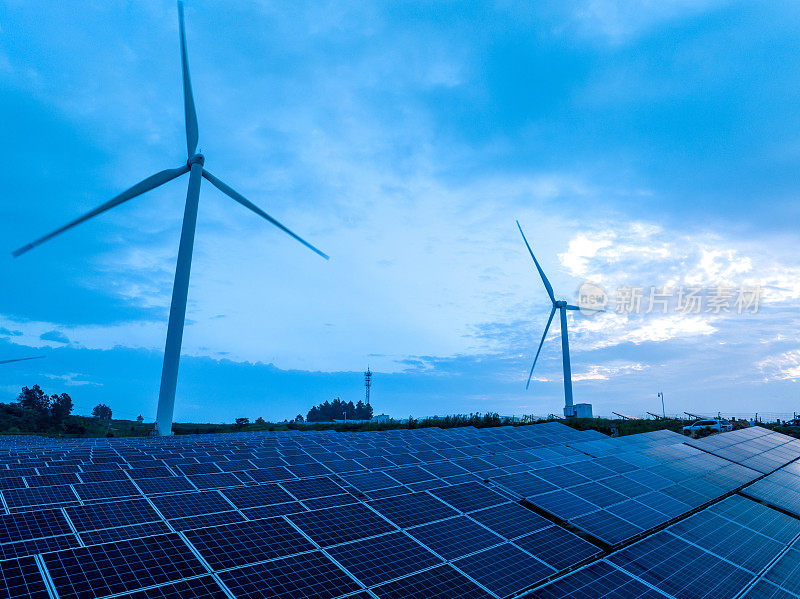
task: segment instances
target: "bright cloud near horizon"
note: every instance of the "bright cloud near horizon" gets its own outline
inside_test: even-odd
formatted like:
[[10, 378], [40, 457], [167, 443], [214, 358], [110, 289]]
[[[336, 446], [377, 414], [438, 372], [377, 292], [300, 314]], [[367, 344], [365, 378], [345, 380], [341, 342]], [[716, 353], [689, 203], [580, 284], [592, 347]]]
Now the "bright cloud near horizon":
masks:
[[[529, 392], [524, 384], [550, 309], [547, 296], [515, 226], [518, 219], [559, 296], [575, 303], [579, 286], [588, 280], [608, 290], [665, 288], [761, 288], [758, 311], [616, 311], [568, 315], [576, 401], [593, 403], [597, 414], [658, 412], [662, 390], [670, 413], [792, 413], [797, 406], [800, 377], [800, 259], [797, 233], [800, 154], [800, 71], [796, 54], [800, 9], [791, 4], [745, 6], [737, 2], [619, 2], [607, 0], [457, 4], [212, 2], [190, 0], [186, 6], [189, 58], [206, 168], [332, 256], [327, 263], [205, 183], [201, 197], [176, 408], [177, 421], [229, 421], [238, 416], [287, 419], [328, 398], [361, 399], [363, 369], [374, 370], [374, 409], [397, 417], [487, 411], [518, 415], [559, 413], [563, 405], [558, 318], [551, 327]], [[120, 417], [154, 416], [186, 184], [185, 176], [86, 223], [15, 260], [9, 252], [108, 200], [143, 177], [185, 162], [176, 9], [173, 1], [59, 5], [0, 0], [0, 100], [5, 115], [0, 225], [7, 252], [0, 259], [0, 359], [45, 354], [47, 359], [0, 366], [0, 401], [11, 401], [21, 386], [39, 383], [49, 392], [69, 391], [82, 414], [102, 400]]]

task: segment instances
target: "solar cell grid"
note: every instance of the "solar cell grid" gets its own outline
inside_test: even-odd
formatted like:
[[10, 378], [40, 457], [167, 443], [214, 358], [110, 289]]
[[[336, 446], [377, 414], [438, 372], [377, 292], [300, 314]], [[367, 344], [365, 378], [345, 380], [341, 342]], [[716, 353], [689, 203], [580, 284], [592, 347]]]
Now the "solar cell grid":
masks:
[[295, 498], [301, 500], [342, 494], [345, 490], [328, 477], [322, 477], [320, 478], [294, 480], [280, 483], [281, 486]]
[[374, 588], [373, 592], [382, 599], [487, 599], [493, 596], [450, 566], [446, 565], [426, 570]]
[[470, 517], [495, 532], [510, 540], [550, 526], [550, 521], [517, 503], [507, 503], [470, 513]]
[[60, 486], [40, 487], [4, 490], [2, 494], [6, 504], [10, 508], [22, 508], [36, 506], [43, 506], [57, 504], [70, 504], [78, 502], [78, 498], [73, 491], [72, 486], [66, 485]]
[[204, 576], [135, 592], [120, 596], [120, 599], [228, 599], [227, 595], [210, 576]]
[[77, 506], [66, 508], [67, 514], [78, 532], [156, 521], [161, 520], [158, 514], [146, 500], [140, 499], [100, 503], [96, 503], [83, 506]]
[[457, 515], [458, 512], [427, 493], [416, 493], [372, 501], [369, 505], [400, 527], [405, 528], [446, 518]]
[[11, 559], [0, 562], [0, 595], [8, 599], [50, 599], [44, 580], [33, 557], [27, 557], [19, 559]]
[[134, 538], [147, 537], [171, 532], [169, 527], [163, 521], [146, 523], [132, 525], [78, 533], [85, 546], [86, 545], [98, 544]]
[[508, 500], [501, 495], [491, 490], [482, 484], [474, 482], [470, 482], [457, 485], [432, 489], [428, 492], [457, 509], [463, 512], [468, 512], [504, 503]]
[[366, 586], [383, 583], [441, 563], [442, 560], [401, 532], [361, 540], [331, 548], [328, 553]]
[[72, 532], [66, 519], [60, 510], [41, 510], [0, 516], [0, 543], [4, 543], [50, 536], [68, 534]]
[[75, 536], [71, 534], [52, 537], [47, 537], [38, 539], [14, 542], [12, 543], [0, 544], [0, 560], [21, 557], [65, 549], [79, 546], [80, 544]]
[[89, 501], [124, 497], [141, 496], [141, 491], [130, 481], [107, 481], [103, 482], [77, 484], [73, 486], [74, 490], [83, 501]]
[[[193, 493], [187, 493], [176, 495], [153, 496], [150, 500], [164, 517], [170, 519], [231, 510], [231, 504], [227, 501], [216, 491], [204, 491]], [[227, 494], [235, 490], [226, 490]]]
[[362, 504], [353, 504], [286, 516], [315, 542], [324, 547], [396, 530], [395, 526]]
[[605, 599], [664, 599], [665, 596], [625, 573], [602, 561], [590, 565], [561, 579], [547, 585], [533, 592], [530, 596], [540, 599], [586, 599], [603, 597]]
[[[671, 595], [679, 597], [686, 596], [694, 596], [718, 599], [733, 598], [754, 578], [752, 574], [678, 538], [662, 531], [612, 555], [607, 559], [623, 569]], [[696, 581], [703, 580], [703, 588], [698, 588]]]
[[186, 537], [212, 567], [217, 570], [250, 564], [314, 549], [314, 546], [293, 527], [281, 518], [272, 518], [188, 531]]
[[[311, 552], [223, 572], [219, 576], [238, 599], [261, 599], [267, 596], [277, 599], [331, 599], [362, 588], [358, 584], [321, 552]], [[265, 589], [269, 590], [270, 595], [265, 595]]]
[[465, 516], [459, 516], [451, 519], [439, 521], [409, 529], [408, 533], [433, 551], [447, 560], [453, 560], [488, 548], [504, 542], [503, 538]]
[[43, 556], [48, 572], [61, 599], [87, 599], [139, 589], [205, 573], [205, 569], [190, 550], [175, 533], [140, 539], [135, 539], [50, 553]]
[[506, 543], [455, 561], [454, 565], [469, 576], [499, 596], [504, 597], [521, 591], [526, 588], [546, 579], [557, 572], [555, 570], [512, 544]]

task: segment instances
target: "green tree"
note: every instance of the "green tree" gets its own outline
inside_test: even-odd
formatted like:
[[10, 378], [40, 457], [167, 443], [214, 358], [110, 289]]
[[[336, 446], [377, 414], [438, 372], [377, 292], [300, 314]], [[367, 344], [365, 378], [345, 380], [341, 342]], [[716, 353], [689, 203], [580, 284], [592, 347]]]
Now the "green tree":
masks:
[[112, 411], [110, 407], [105, 404], [99, 404], [92, 410], [92, 416], [101, 420], [111, 420], [112, 416]]
[[143, 416], [141, 414], [136, 418], [136, 422], [139, 424], [142, 424], [143, 422]]
[[50, 409], [53, 420], [57, 423], [63, 422], [71, 413], [74, 407], [70, 396], [66, 393], [62, 393], [61, 395], [52, 395], [50, 401]]
[[257, 424], [265, 424], [265, 420], [261, 417], [258, 417], [255, 422]]
[[249, 424], [249, 418], [245, 417], [235, 418], [235, 425], [240, 428], [244, 426]]
[[21, 407], [33, 410], [39, 413], [48, 411], [50, 406], [50, 399], [39, 386], [37, 383], [31, 388], [23, 387], [17, 398], [17, 401]]

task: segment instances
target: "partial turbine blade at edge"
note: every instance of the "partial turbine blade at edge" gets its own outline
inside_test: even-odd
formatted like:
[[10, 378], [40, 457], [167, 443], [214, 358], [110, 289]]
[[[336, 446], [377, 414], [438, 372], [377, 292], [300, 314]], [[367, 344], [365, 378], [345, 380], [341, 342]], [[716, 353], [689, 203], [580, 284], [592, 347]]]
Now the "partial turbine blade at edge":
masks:
[[4, 364], [16, 362], [29, 360], [40, 359], [45, 358], [45, 356], [34, 356], [32, 357], [20, 358], [12, 359], [0, 360], [0, 364]]
[[221, 191], [236, 201], [265, 219], [298, 241], [305, 246], [328, 261], [329, 256], [296, 234], [281, 223], [266, 213], [222, 181], [204, 169], [201, 174], [210, 182]]
[[198, 143], [198, 125], [189, 72], [187, 47], [184, 20], [184, 13], [183, 2], [178, 2], [180, 37], [180, 41], [185, 114], [185, 122], [188, 156], [190, 157], [194, 154]]
[[164, 170], [149, 177], [98, 207], [58, 229], [12, 252], [13, 257], [17, 257], [73, 227], [84, 222], [89, 219], [163, 184], [189, 171], [189, 166], [185, 165], [179, 168]]
[[548, 294], [554, 305], [556, 301], [554, 295], [553, 289], [549, 281], [543, 271], [531, 248], [525, 235], [521, 228], [519, 221], [515, 221], [522, 236], [526, 246], [533, 260], [542, 280]]
[[526, 390], [528, 389], [531, 381], [533, 372], [539, 356], [548, 331], [551, 324], [556, 310], [556, 306], [553, 306], [547, 323], [543, 334], [535, 357], [532, 365], [526, 385]]

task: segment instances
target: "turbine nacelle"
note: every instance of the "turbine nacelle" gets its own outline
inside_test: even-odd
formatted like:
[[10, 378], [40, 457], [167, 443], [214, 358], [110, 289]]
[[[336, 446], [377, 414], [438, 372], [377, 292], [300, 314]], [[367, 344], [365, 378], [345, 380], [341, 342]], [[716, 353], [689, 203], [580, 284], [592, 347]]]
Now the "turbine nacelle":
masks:
[[190, 169], [193, 164], [199, 164], [200, 166], [204, 166], [204, 155], [200, 153], [196, 153], [189, 158], [187, 162], [187, 165]]

